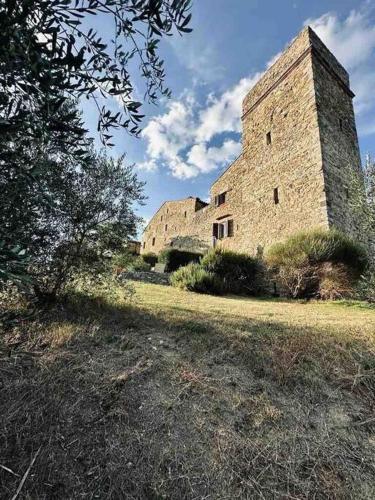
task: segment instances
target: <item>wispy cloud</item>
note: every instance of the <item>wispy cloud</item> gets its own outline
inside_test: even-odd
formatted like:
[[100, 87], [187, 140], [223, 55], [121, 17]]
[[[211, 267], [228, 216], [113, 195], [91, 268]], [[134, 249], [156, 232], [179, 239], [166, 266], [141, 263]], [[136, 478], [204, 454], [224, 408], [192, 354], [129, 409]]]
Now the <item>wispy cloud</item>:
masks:
[[[240, 121], [242, 100], [246, 94], [259, 78], [260, 73], [251, 77], [243, 79], [227, 91], [218, 97], [210, 94], [203, 106], [199, 104], [191, 93], [185, 93], [180, 100], [168, 103], [166, 112], [151, 119], [141, 134], [147, 143], [147, 152], [148, 158], [138, 167], [147, 170], [154, 170], [157, 163], [162, 166], [167, 167], [176, 178], [187, 179], [210, 172], [223, 166], [239, 155], [241, 148], [240, 138], [239, 134], [241, 125]], [[236, 133], [237, 141], [227, 135], [231, 133]], [[223, 133], [224, 137], [219, 139]]]
[[342, 64], [350, 72], [351, 85], [356, 95], [354, 102], [358, 120], [359, 132], [363, 134], [373, 133], [375, 129], [375, 104], [374, 100], [375, 78], [375, 39], [374, 10], [367, 1], [357, 10], [351, 11], [348, 17], [341, 19], [334, 13], [327, 13], [318, 18], [306, 20], [305, 24], [309, 24]]

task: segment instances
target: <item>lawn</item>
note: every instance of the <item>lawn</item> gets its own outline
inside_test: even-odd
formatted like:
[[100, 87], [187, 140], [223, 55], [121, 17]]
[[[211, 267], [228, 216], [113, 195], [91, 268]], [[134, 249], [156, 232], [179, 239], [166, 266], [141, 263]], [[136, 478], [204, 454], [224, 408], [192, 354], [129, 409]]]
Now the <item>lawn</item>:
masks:
[[375, 498], [375, 310], [362, 303], [327, 303], [206, 296], [180, 291], [167, 286], [134, 283], [135, 294], [130, 303], [120, 288], [115, 296], [91, 298], [76, 296], [29, 323], [20, 324], [2, 334], [0, 342], [1, 419], [0, 424], [0, 498], [11, 498], [21, 486], [18, 498], [31, 499], [105, 498], [116, 499], [272, 499]]

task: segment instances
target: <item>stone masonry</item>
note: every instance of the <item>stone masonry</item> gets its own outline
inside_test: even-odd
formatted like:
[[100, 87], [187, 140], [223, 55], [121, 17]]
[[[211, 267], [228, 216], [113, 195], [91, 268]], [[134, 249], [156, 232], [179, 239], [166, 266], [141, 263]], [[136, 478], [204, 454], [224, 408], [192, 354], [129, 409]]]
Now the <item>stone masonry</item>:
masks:
[[152, 218], [145, 230], [142, 240], [141, 252], [158, 252], [167, 247], [201, 251], [214, 245], [252, 254], [302, 229], [336, 227], [351, 235], [356, 235], [354, 219], [349, 209], [350, 181], [352, 175], [360, 175], [360, 157], [352, 99], [354, 95], [350, 89], [348, 74], [310, 27], [306, 27], [248, 93], [243, 102], [242, 124], [243, 128], [242, 153], [211, 186], [211, 203], [207, 204], [196, 198], [165, 202]]

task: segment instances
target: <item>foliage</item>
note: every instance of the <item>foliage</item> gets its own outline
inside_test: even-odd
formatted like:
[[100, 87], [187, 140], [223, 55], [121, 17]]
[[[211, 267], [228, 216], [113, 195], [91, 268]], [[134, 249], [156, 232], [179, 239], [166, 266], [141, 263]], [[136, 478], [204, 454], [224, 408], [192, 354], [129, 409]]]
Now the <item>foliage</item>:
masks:
[[[91, 211], [85, 204], [85, 218], [91, 220], [95, 234], [93, 238], [82, 227], [82, 213], [69, 214], [69, 184], [73, 185], [75, 209], [79, 211], [78, 202], [79, 190], [86, 191], [85, 182], [95, 177], [93, 171], [102, 167], [103, 161], [94, 154], [76, 103], [82, 96], [94, 102], [98, 110], [98, 130], [103, 144], [110, 145], [111, 130], [121, 127], [137, 137], [142, 118], [141, 103], [136, 100], [133, 83], [139, 71], [145, 84], [145, 98], [154, 103], [160, 95], [169, 96], [170, 92], [165, 86], [164, 62], [158, 56], [160, 39], [176, 32], [190, 33], [190, 0], [3, 0], [0, 5], [0, 190], [2, 194], [0, 210], [0, 228], [2, 279], [9, 277], [20, 282], [25, 273], [22, 264], [28, 257], [38, 275], [45, 259], [45, 278], [50, 270], [59, 283], [56, 290], [64, 283], [57, 275], [75, 267], [72, 263], [85, 247], [90, 263], [93, 257], [110, 247], [118, 248], [121, 238], [132, 232], [135, 218], [129, 204], [140, 196], [129, 193], [138, 183], [127, 168], [125, 172], [130, 187], [125, 197], [129, 201], [127, 222], [124, 212], [121, 221], [114, 216], [103, 222], [100, 204], [93, 203]], [[113, 34], [106, 32], [101, 36], [97, 29], [97, 13], [106, 26], [114, 26]], [[15, 267], [14, 248], [26, 254]], [[58, 259], [62, 265], [64, 271], [54, 268]], [[116, 207], [115, 199], [109, 194], [109, 201]], [[108, 170], [104, 169], [102, 180], [108, 175]], [[111, 194], [111, 180], [106, 181]], [[102, 184], [102, 201], [106, 197]], [[101, 104], [107, 99], [108, 106]], [[85, 191], [82, 198], [88, 198]]]
[[151, 265], [147, 262], [144, 260], [142, 256], [138, 256], [138, 257], [134, 259], [132, 263], [130, 264], [129, 269], [135, 271], [142, 271], [146, 272], [151, 270]]
[[[27, 123], [31, 134], [38, 130], [75, 130], [66, 122], [55, 118], [56, 113], [68, 97], [79, 98], [83, 96], [96, 102], [99, 114], [98, 129], [104, 142], [110, 139], [109, 128], [123, 127], [132, 134], [139, 134], [140, 111], [141, 103], [134, 100], [134, 77], [130, 69], [139, 67], [140, 73], [145, 82], [145, 93], [153, 103], [159, 94], [169, 96], [170, 92], [165, 86], [164, 62], [158, 56], [159, 42], [162, 37], [171, 35], [175, 29], [180, 33], [190, 32], [190, 0], [48, 0], [3, 0], [0, 5], [0, 70], [2, 77], [0, 81], [0, 114], [2, 118], [2, 129], [13, 131]], [[115, 98], [123, 110], [116, 112], [100, 104], [101, 98]], [[99, 13], [104, 26], [113, 26], [113, 33], [98, 33], [96, 17]]]
[[135, 256], [129, 250], [125, 248], [118, 252], [113, 255], [112, 260], [112, 266], [115, 271], [115, 274], [120, 272], [129, 267], [134, 260], [135, 260]]
[[353, 284], [353, 280], [347, 266], [342, 264], [337, 264], [325, 263], [320, 266], [319, 273], [318, 297], [323, 300], [333, 300], [349, 298], [353, 296], [354, 291]]
[[159, 254], [158, 258], [158, 262], [166, 264], [165, 272], [174, 272], [179, 268], [188, 264], [191, 262], [198, 262], [202, 255], [198, 253], [191, 252], [170, 248], [164, 250]]
[[185, 266], [181, 267], [172, 274], [171, 279], [171, 284], [176, 287], [185, 290], [208, 294], [215, 294], [219, 295], [223, 293], [222, 280], [213, 273], [206, 270], [198, 263], [191, 262]]
[[154, 267], [158, 260], [158, 256], [154, 253], [150, 252], [148, 253], [142, 254], [142, 257], [145, 262], [149, 264], [150, 264], [151, 267]]
[[366, 252], [361, 245], [337, 230], [326, 231], [322, 229], [315, 229], [296, 233], [283, 242], [273, 245], [269, 250], [266, 256], [266, 260], [269, 266], [274, 269], [276, 278], [291, 297], [304, 297], [319, 294], [319, 284], [324, 276], [324, 266], [327, 262], [338, 265], [345, 266], [348, 279], [355, 280], [366, 267], [367, 263]]
[[237, 253], [219, 248], [212, 249], [201, 258], [201, 266], [209, 272], [213, 273], [222, 280], [224, 290], [229, 293], [235, 293], [256, 294], [260, 293], [262, 286], [261, 280], [262, 274], [262, 266], [260, 260], [252, 257], [246, 254]]
[[0, 240], [0, 282], [6, 283], [8, 281], [12, 281], [19, 284], [26, 284], [30, 283], [30, 279], [27, 273], [27, 266], [29, 262], [29, 258], [26, 254], [26, 251], [19, 246], [11, 247], [7, 246], [4, 240]]
[[367, 153], [365, 166], [360, 176], [354, 173], [350, 179], [349, 204], [351, 209], [354, 214], [361, 238], [368, 248], [370, 260], [375, 264], [375, 160]]
[[367, 301], [375, 304], [375, 271], [373, 268], [369, 268], [361, 277], [357, 284], [357, 294], [359, 299]]

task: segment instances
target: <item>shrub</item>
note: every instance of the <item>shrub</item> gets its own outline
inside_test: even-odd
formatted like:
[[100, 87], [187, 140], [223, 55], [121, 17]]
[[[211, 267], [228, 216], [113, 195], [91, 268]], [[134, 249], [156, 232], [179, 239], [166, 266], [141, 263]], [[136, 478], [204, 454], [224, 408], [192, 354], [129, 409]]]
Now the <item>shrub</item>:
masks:
[[370, 269], [361, 276], [357, 284], [357, 295], [359, 299], [368, 301], [375, 304], [375, 269]]
[[323, 263], [319, 271], [319, 280], [318, 297], [324, 300], [334, 300], [348, 298], [352, 296], [354, 291], [351, 276], [346, 265], [340, 264]]
[[112, 259], [113, 268], [117, 271], [116, 272], [123, 270], [129, 267], [135, 259], [134, 255], [131, 254], [128, 250], [124, 250], [123, 252], [115, 254]]
[[145, 262], [143, 258], [140, 256], [138, 256], [138, 257], [134, 259], [134, 261], [130, 264], [129, 269], [135, 271], [150, 271], [151, 267], [151, 266], [149, 263]]
[[[290, 237], [284, 242], [273, 245], [267, 253], [266, 260], [269, 266], [275, 271], [276, 277], [289, 296], [296, 297], [302, 297], [326, 295], [322, 288], [324, 279], [327, 290], [336, 282], [338, 296], [343, 290], [343, 286], [347, 291], [367, 266], [366, 252], [363, 247], [342, 233], [336, 230], [327, 231], [320, 229], [302, 231]], [[336, 264], [329, 273], [326, 263]], [[328, 294], [335, 295], [332, 289]], [[331, 285], [327, 286], [330, 279]]]
[[154, 267], [158, 260], [158, 256], [154, 253], [151, 252], [147, 253], [141, 255], [142, 259], [152, 267]]
[[262, 288], [262, 274], [263, 267], [260, 260], [245, 254], [236, 253], [231, 251], [216, 248], [211, 250], [201, 258], [201, 266], [207, 271], [213, 273], [222, 280], [224, 291], [232, 293], [238, 293], [255, 294], [259, 293]]
[[206, 270], [199, 264], [194, 262], [182, 267], [181, 267], [172, 274], [171, 279], [171, 284], [176, 287], [181, 289], [200, 293], [215, 294], [220, 294], [223, 292], [222, 281], [213, 273]]
[[175, 271], [179, 268], [188, 264], [192, 262], [199, 262], [202, 255], [198, 253], [196, 253], [169, 248], [164, 250], [160, 253], [158, 258], [158, 262], [166, 264], [165, 271], [167, 272], [171, 272]]

